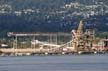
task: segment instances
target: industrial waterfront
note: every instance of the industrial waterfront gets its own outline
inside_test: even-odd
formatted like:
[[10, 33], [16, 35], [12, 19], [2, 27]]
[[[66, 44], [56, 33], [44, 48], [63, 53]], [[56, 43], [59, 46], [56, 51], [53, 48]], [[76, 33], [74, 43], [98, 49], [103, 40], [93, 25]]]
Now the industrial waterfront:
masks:
[[0, 0], [0, 71], [108, 71], [108, 0]]
[[[1, 44], [0, 52], [1, 56], [8, 55], [22, 56], [25, 55], [33, 55], [37, 54], [39, 55], [44, 54], [46, 55], [51, 54], [49, 55], [58, 54], [86, 54], [104, 54], [108, 53], [108, 39], [103, 38], [99, 38], [94, 35], [96, 35], [94, 30], [88, 29], [86, 29], [85, 33], [83, 30], [83, 21], [81, 20], [77, 29], [78, 30], [72, 29], [72, 30], [70, 34], [68, 33], [37, 33], [35, 34], [31, 33], [27, 34], [23, 33], [18, 33], [10, 32], [6, 35], [8, 35], [8, 37], [12, 38], [13, 36], [13, 40], [11, 42], [10, 40], [12, 46], [10, 48], [9, 46], [5, 44]], [[62, 44], [58, 44], [58, 35], [59, 37], [64, 36], [69, 36], [67, 37], [71, 36], [70, 40], [67, 42]], [[18, 40], [21, 36], [23, 40], [25, 36], [26, 37], [32, 37], [32, 40], [28, 41], [30, 42], [30, 44], [25, 42], [22, 42]], [[49, 42], [43, 41], [45, 42], [37, 40], [36, 37], [40, 37], [39, 36], [45, 37], [45, 36], [49, 37]], [[28, 45], [29, 46], [25, 46], [21, 45], [22, 44]], [[55, 43], [53, 41], [54, 39]], [[18, 44], [19, 42], [20, 44]]]
[[60, 56], [55, 55], [51, 56], [53, 55], [43, 56], [44, 55], [38, 56], [16, 56], [10, 57], [12, 56], [4, 57], [0, 57], [0, 71], [107, 71], [108, 69], [108, 55], [106, 54], [103, 55], [103, 54], [100, 55], [98, 54], [94, 55], [72, 55], [74, 56], [66, 55], [58, 55]]

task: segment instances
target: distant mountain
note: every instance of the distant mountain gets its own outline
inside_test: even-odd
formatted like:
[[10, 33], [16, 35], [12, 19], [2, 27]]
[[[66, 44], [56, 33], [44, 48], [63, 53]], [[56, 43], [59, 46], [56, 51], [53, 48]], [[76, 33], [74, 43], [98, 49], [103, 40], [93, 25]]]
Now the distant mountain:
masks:
[[84, 29], [89, 28], [94, 28], [100, 31], [108, 31], [108, 0], [0, 0], [0, 35], [2, 36], [6, 34], [8, 32], [70, 32], [72, 28], [73, 29], [76, 29], [78, 25], [80, 19], [81, 21], [81, 18], [84, 22]]

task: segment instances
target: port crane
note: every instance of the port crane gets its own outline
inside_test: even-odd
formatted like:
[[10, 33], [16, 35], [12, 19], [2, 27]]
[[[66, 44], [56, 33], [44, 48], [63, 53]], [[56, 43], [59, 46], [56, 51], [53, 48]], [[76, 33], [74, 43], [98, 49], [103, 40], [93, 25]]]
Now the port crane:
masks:
[[[92, 52], [90, 51], [94, 49], [91, 48], [95, 48], [97, 45], [97, 44], [100, 40], [100, 39], [95, 37], [95, 35], [94, 31], [86, 30], [86, 32], [83, 32], [83, 21], [81, 20], [80, 22], [77, 30], [72, 30], [72, 33], [12, 33], [14, 32], [8, 33], [8, 36], [14, 36], [15, 38], [15, 44], [14, 48], [17, 50], [18, 50], [17, 45], [17, 38], [22, 36], [27, 37], [28, 36], [32, 37], [41, 36], [51, 36], [49, 37], [54, 36], [58, 36], [56, 35], [63, 36], [70, 36], [73, 38], [68, 42], [64, 44], [60, 45], [58, 45], [52, 44], [47, 42], [37, 41], [32, 42], [32, 44], [40, 44], [50, 47], [54, 47], [54, 49], [53, 48], [49, 49], [48, 48], [48, 52], [50, 52], [54, 50], [54, 53], [55, 52], [59, 52], [61, 50], [63, 52], [77, 52], [81, 51], [88, 52]], [[45, 52], [47, 51], [42, 48], [43, 52]], [[34, 53], [34, 51], [33, 49], [35, 48], [32, 49]], [[34, 40], [36, 40], [35, 38]], [[25, 50], [26, 52], [26, 49]]]
[[81, 36], [83, 33], [83, 25], [82, 20], [81, 20], [78, 27], [77, 31], [77, 35]]

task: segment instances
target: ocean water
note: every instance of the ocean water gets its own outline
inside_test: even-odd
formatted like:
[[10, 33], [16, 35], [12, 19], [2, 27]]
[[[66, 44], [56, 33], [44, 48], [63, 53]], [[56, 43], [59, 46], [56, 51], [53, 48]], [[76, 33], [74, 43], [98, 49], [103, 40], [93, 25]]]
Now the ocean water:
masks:
[[48, 56], [31, 56], [13, 57], [15, 56], [11, 57], [10, 56], [4, 57], [0, 57], [0, 71], [108, 71], [108, 55], [106, 54], [101, 55], [103, 54], [99, 55], [60, 55], [56, 56], [58, 55]]

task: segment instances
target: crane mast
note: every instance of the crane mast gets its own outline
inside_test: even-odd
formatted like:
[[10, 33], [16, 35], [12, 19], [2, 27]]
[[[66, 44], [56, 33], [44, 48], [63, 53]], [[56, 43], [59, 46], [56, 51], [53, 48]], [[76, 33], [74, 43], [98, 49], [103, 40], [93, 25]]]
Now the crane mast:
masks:
[[79, 35], [79, 36], [83, 34], [83, 25], [82, 20], [81, 20], [78, 27], [77, 31], [77, 35]]

